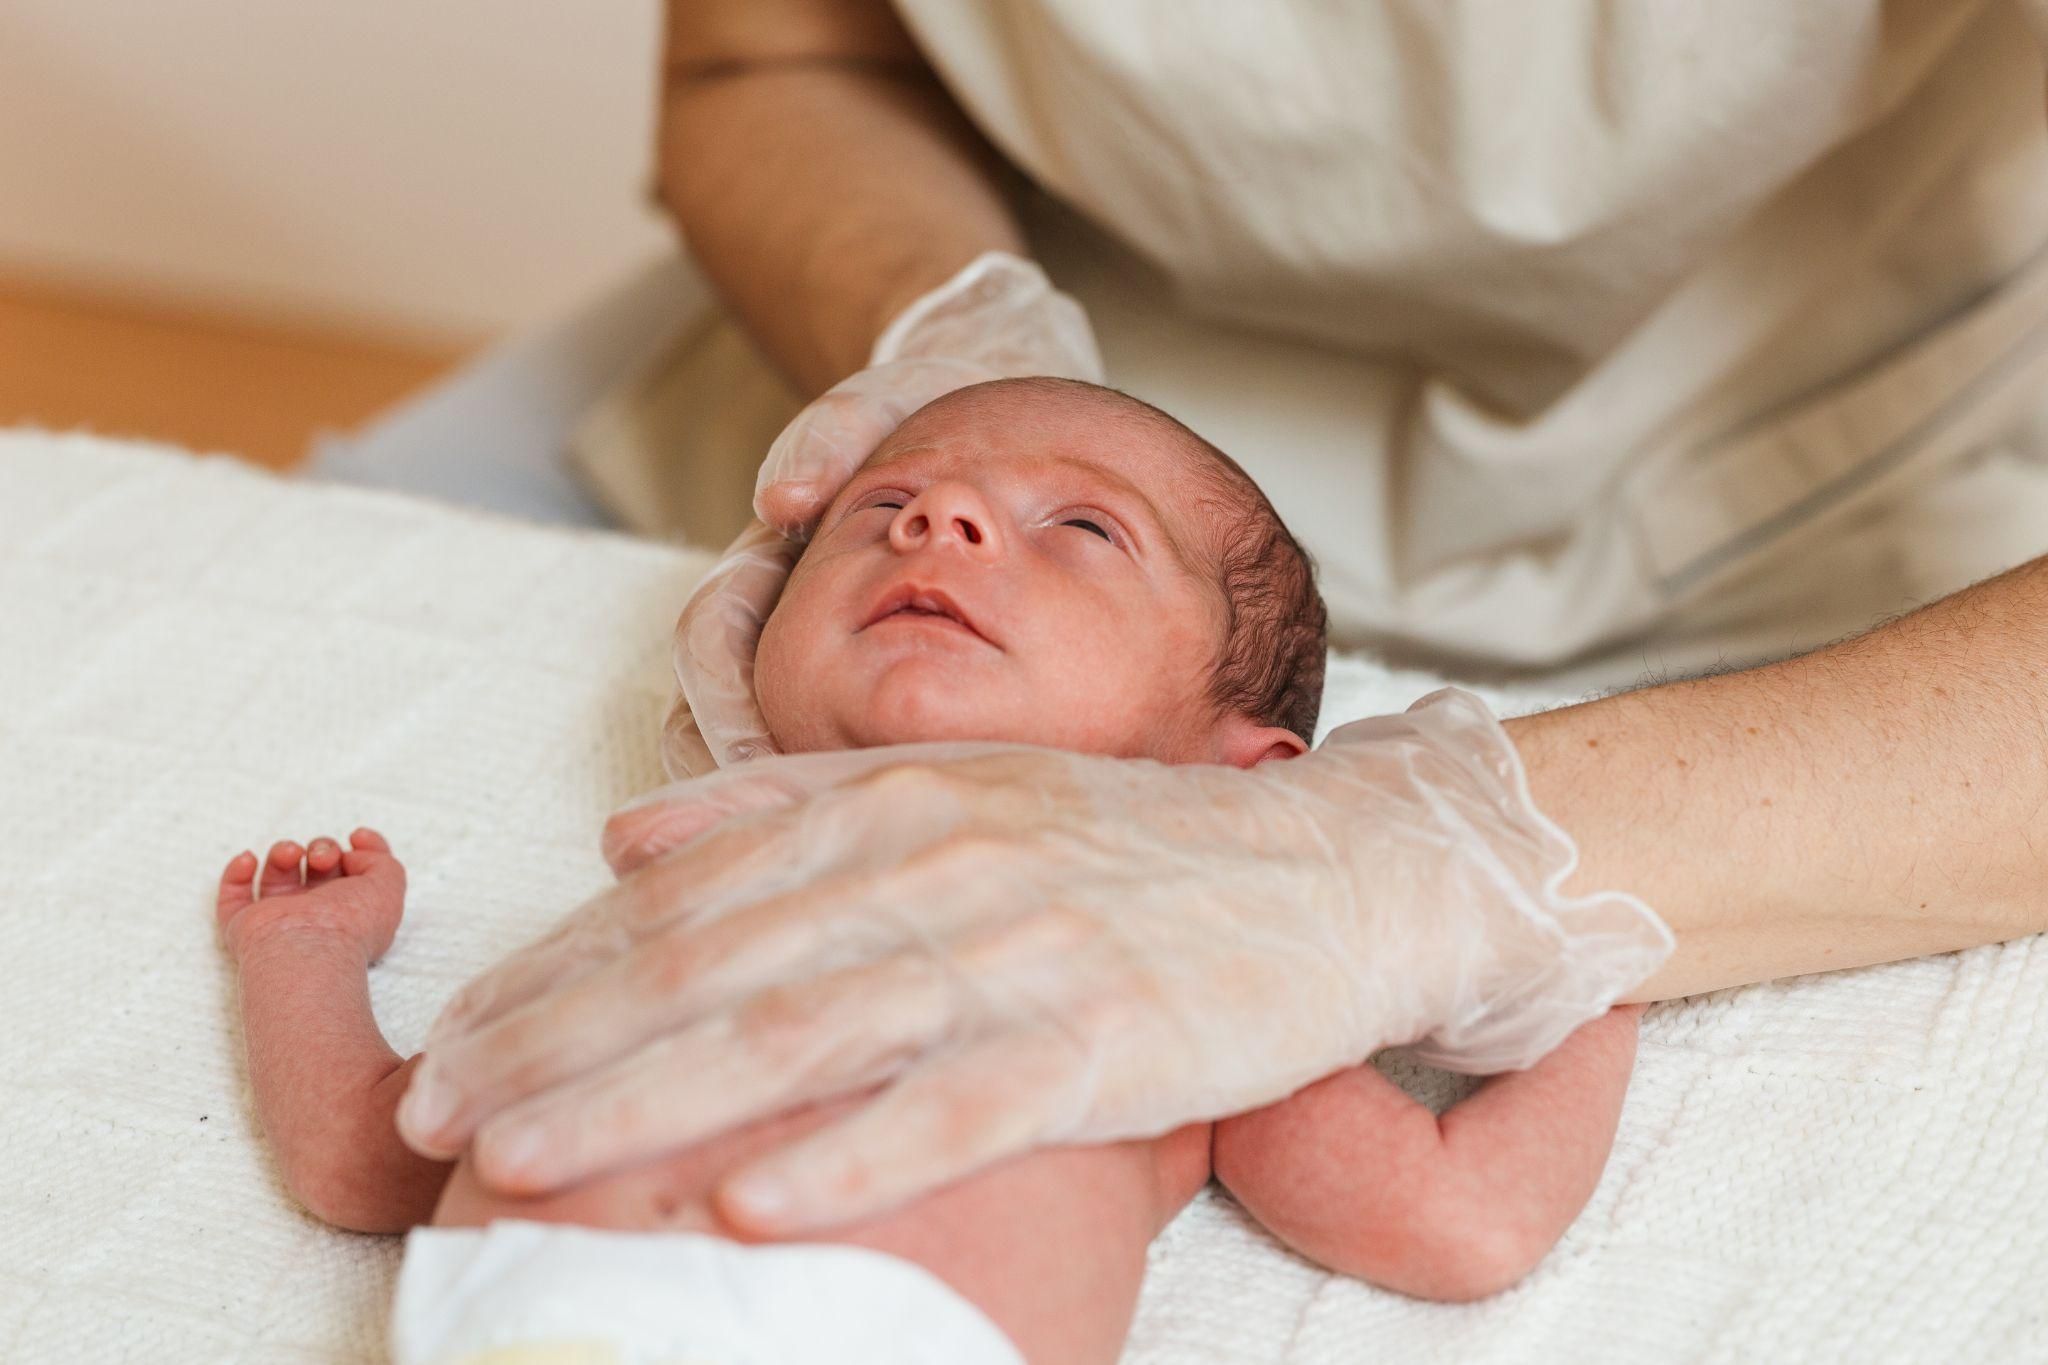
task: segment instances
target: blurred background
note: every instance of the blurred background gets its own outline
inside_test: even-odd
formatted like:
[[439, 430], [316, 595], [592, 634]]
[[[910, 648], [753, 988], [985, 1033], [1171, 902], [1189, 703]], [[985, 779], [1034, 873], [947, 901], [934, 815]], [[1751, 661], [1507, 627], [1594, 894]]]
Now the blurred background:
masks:
[[672, 233], [647, 199], [660, 8], [657, 0], [576, 4], [489, 0], [337, 5], [328, 0], [174, 0], [162, 4], [0, 1], [0, 427], [22, 423], [158, 439], [289, 468], [319, 433], [345, 431], [428, 383], [492, 340], [551, 319], [662, 252]]

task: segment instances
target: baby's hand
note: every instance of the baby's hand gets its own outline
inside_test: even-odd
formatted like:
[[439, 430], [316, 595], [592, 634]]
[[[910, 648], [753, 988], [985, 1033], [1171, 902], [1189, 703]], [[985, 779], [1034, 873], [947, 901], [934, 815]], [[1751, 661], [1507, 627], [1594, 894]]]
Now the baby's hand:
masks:
[[221, 878], [216, 919], [226, 944], [238, 960], [252, 947], [279, 934], [326, 936], [360, 949], [366, 966], [389, 948], [402, 916], [406, 874], [381, 835], [364, 827], [350, 834], [351, 848], [345, 852], [332, 838], [316, 838], [304, 849], [289, 840], [271, 846], [258, 884], [256, 854], [245, 851], [229, 862]]

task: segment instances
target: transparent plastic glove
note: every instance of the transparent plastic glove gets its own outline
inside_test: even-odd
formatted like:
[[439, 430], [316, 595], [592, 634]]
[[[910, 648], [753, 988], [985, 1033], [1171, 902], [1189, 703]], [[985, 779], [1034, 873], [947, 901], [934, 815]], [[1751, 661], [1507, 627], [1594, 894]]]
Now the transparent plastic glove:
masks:
[[911, 413], [950, 391], [998, 378], [1054, 376], [1101, 382], [1104, 372], [1093, 332], [1079, 303], [1053, 287], [1038, 265], [1006, 252], [987, 252], [907, 307], [877, 338], [866, 367], [832, 387], [798, 414], [772, 444], [757, 477], [755, 510], [764, 522], [794, 539], [805, 539], [829, 503], [876, 447]]
[[470, 1142], [484, 1181], [514, 1193], [553, 1189], [815, 1099], [887, 1085], [844, 1119], [749, 1162], [717, 1194], [729, 1219], [765, 1234], [798, 1232], [869, 1216], [1032, 1146], [1144, 1137], [1273, 1102], [1388, 1045], [1420, 1041], [1426, 1059], [1479, 1072], [1527, 1066], [1656, 970], [1673, 943], [1657, 916], [1629, 894], [1562, 895], [1577, 850], [1532, 804], [1513, 744], [1477, 697], [1445, 688], [1402, 713], [1343, 726], [1310, 754], [1253, 768], [1166, 765], [1021, 746], [920, 746], [767, 758], [676, 789], [629, 811], [611, 851], [635, 870], [550, 935], [465, 988], [437, 1024], [397, 1119], [405, 1140], [426, 1155], [450, 1156]]
[[1092, 332], [1080, 304], [1055, 289], [1035, 263], [993, 251], [979, 257], [947, 282], [914, 302], [883, 331], [865, 367], [809, 404], [774, 441], [760, 469], [754, 505], [759, 521], [742, 534], [683, 610], [676, 632], [676, 671], [682, 697], [670, 716], [663, 747], [671, 777], [697, 776], [715, 767], [773, 751], [750, 684], [759, 628], [779, 595], [796, 551], [779, 552], [768, 541], [775, 532], [801, 543], [851, 476], [902, 421], [927, 403], [960, 388], [1000, 378], [1045, 375], [1101, 381], [1103, 370]]
[[754, 663], [759, 638], [802, 547], [756, 520], [748, 525], [699, 584], [678, 619], [673, 640], [673, 664], [680, 691], [664, 724], [662, 744], [663, 767], [671, 778], [702, 776], [723, 766], [778, 752], [758, 707], [753, 683]]

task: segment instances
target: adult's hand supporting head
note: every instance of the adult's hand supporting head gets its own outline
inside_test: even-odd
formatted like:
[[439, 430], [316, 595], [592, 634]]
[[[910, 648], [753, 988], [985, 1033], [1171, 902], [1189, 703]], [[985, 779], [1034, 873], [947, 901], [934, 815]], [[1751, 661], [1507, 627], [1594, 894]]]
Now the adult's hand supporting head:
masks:
[[1481, 1072], [1526, 1066], [1651, 973], [1670, 950], [1670, 934], [1642, 902], [1619, 892], [1570, 899], [1559, 890], [1577, 856], [1569, 839], [1532, 807], [1514, 746], [1476, 697], [1446, 688], [1401, 714], [1346, 725], [1310, 754], [1249, 769], [1114, 759], [1020, 746], [919, 746], [770, 758], [669, 790], [615, 818], [606, 847], [626, 876], [549, 936], [472, 983], [438, 1022], [398, 1118], [407, 1142], [430, 1156], [473, 1148], [482, 1179], [513, 1193], [552, 1189], [812, 1100], [887, 1086], [847, 1118], [752, 1162], [721, 1185], [720, 1205], [742, 1227], [786, 1235], [868, 1216], [1032, 1146], [1147, 1136], [1264, 1105], [1391, 1044], [1419, 1042], [1425, 1059]]
[[700, 776], [716, 768], [777, 751], [754, 698], [753, 659], [762, 626], [774, 606], [805, 537], [852, 475], [903, 420], [927, 403], [960, 388], [1000, 378], [1049, 375], [1100, 382], [1102, 371], [1092, 332], [1078, 303], [1054, 289], [1037, 265], [1005, 253], [990, 251], [908, 307], [878, 338], [867, 366], [814, 400], [778, 435], [760, 469], [754, 505], [757, 517], [726, 552], [687, 603], [676, 626], [674, 663], [681, 694], [665, 728], [664, 761], [671, 777]]

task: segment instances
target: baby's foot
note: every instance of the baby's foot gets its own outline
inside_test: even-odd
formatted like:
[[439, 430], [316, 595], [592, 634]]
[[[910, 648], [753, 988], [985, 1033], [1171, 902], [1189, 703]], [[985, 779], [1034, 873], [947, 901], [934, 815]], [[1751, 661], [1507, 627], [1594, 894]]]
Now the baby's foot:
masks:
[[221, 878], [216, 921], [231, 951], [238, 957], [257, 943], [279, 933], [329, 935], [362, 951], [365, 963], [376, 961], [389, 947], [402, 917], [405, 873], [382, 836], [366, 827], [352, 832], [348, 851], [328, 837], [315, 838], [304, 848], [291, 840], [274, 844], [261, 864], [253, 852], [245, 851], [229, 862]]

